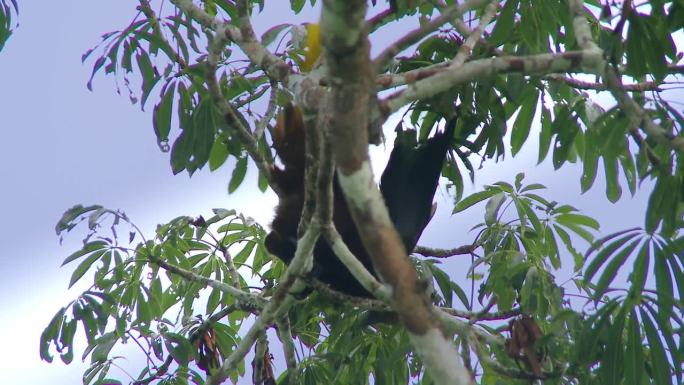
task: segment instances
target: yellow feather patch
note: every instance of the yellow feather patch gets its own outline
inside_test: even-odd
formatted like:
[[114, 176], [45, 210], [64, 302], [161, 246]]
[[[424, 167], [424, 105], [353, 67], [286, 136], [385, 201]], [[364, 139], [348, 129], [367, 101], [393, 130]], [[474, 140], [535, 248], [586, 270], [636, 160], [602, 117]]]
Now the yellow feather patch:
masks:
[[320, 24], [310, 23], [306, 25], [307, 33], [305, 59], [301, 66], [302, 70], [307, 72], [312, 70], [314, 65], [319, 57], [321, 53], [321, 43]]

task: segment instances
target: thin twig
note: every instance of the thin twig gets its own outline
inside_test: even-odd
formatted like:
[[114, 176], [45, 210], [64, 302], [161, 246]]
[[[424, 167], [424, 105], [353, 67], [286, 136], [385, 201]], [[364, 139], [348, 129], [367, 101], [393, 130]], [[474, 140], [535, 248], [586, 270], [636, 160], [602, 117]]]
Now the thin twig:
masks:
[[470, 0], [461, 4], [457, 3], [444, 9], [441, 14], [429, 22], [424, 24], [418, 28], [411, 31], [397, 40], [379, 54], [377, 58], [373, 60], [374, 68], [383, 68], [395, 55], [419, 41], [452, 19], [459, 16], [465, 12], [481, 6], [485, 4], [485, 0]]

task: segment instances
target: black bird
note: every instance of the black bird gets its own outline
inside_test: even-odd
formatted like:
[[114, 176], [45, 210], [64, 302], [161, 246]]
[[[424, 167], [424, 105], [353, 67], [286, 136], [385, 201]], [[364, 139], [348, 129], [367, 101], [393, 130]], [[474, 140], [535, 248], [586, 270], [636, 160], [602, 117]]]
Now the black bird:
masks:
[[[392, 220], [408, 252], [412, 251], [434, 212], [432, 203], [446, 155], [452, 142], [456, 123], [455, 118], [448, 122], [443, 133], [438, 133], [423, 143], [417, 143], [414, 130], [399, 130], [387, 165], [381, 177], [380, 189]], [[293, 259], [297, 240], [297, 229], [304, 202], [304, 127], [300, 116], [301, 112], [297, 107], [287, 106], [279, 120], [274, 135], [274, 146], [284, 165], [283, 169], [274, 166], [273, 179], [282, 189], [271, 231], [264, 240], [268, 251], [288, 264]], [[352, 275], [337, 257], [324, 240], [320, 239], [314, 248], [314, 266], [311, 274], [334, 289], [349, 295], [363, 297], [371, 296]], [[334, 204], [333, 220], [338, 231], [351, 251], [371, 273], [377, 276], [350, 215], [345, 199], [335, 174], [333, 182]]]

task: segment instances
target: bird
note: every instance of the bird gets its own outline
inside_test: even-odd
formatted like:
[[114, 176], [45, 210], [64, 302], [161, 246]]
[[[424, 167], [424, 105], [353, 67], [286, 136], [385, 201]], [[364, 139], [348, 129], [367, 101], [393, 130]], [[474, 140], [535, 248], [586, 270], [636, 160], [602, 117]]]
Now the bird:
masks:
[[[388, 161], [380, 180], [380, 189], [392, 221], [407, 251], [411, 252], [434, 213], [433, 199], [437, 188], [442, 168], [453, 139], [457, 118], [452, 118], [447, 123], [443, 132], [436, 134], [422, 143], [418, 143], [414, 130], [404, 130], [398, 127], [396, 139]], [[279, 114], [273, 134], [274, 147], [283, 167], [273, 166], [271, 170], [272, 180], [279, 188], [279, 201], [271, 227], [271, 231], [266, 237], [264, 243], [267, 250], [287, 264], [294, 258], [297, 242], [297, 230], [304, 203], [305, 129], [301, 109], [289, 102]], [[352, 275], [335, 254], [324, 239], [319, 239], [313, 250], [314, 263], [310, 275], [329, 285], [332, 289], [351, 296], [368, 298], [373, 297]], [[377, 278], [371, 260], [362, 243], [361, 238], [354, 224], [336, 174], [333, 177], [333, 221], [344, 242], [359, 261]]]

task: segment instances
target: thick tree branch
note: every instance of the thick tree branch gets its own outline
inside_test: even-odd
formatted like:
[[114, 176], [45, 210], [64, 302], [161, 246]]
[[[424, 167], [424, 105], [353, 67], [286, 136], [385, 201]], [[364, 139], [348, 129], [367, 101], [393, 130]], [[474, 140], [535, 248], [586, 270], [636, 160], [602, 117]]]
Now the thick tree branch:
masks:
[[[602, 83], [584, 81], [558, 74], [551, 74], [543, 77], [543, 79], [566, 84], [576, 89], [600, 91], [605, 91], [609, 89], [606, 84]], [[642, 92], [647, 91], [661, 91], [660, 84], [652, 81], [646, 81], [637, 83], [623, 85], [622, 88], [626, 91]]]
[[343, 263], [352, 274], [361, 284], [367, 291], [383, 301], [388, 301], [391, 294], [390, 289], [377, 280], [353, 254], [348, 248], [334, 226], [334, 225], [322, 228], [322, 234], [335, 254]]
[[408, 87], [391, 95], [385, 100], [387, 113], [393, 113], [410, 102], [432, 96], [463, 83], [474, 80], [493, 76], [502, 73], [517, 72], [517, 73], [542, 75], [552, 73], [577, 72], [583, 69], [595, 69], [597, 62], [603, 62], [601, 50], [592, 50], [590, 51], [573, 51], [561, 53], [552, 53], [515, 57], [500, 57], [476, 60], [466, 63], [459, 67], [451, 69], [436, 67], [426, 70], [412, 73], [411, 78], [407, 79]]
[[384, 10], [367, 20], [367, 26], [369, 33], [371, 33], [395, 17], [395, 12], [391, 8], [387, 8], [389, 9]]
[[254, 384], [263, 384], [265, 379], [263, 376], [264, 370], [264, 358], [268, 348], [268, 340], [265, 331], [263, 331], [257, 338], [255, 350], [255, 355], [253, 361], [253, 367], [252, 378]]
[[288, 383], [293, 384], [299, 383], [299, 379], [297, 367], [296, 353], [295, 350], [294, 339], [291, 332], [290, 322], [287, 316], [282, 316], [277, 322], [277, 335], [282, 344], [288, 372]]
[[469, 373], [463, 368], [458, 352], [450, 339], [445, 338], [434, 315], [430, 301], [420, 284], [417, 273], [407, 256], [406, 250], [390, 218], [379, 190], [374, 183], [368, 157], [368, 134], [367, 129], [370, 112], [371, 98], [375, 97], [374, 70], [369, 58], [369, 47], [365, 20], [366, 0], [326, 0], [323, 6], [321, 21], [325, 58], [329, 67], [331, 83], [330, 125], [340, 185], [346, 197], [349, 209], [376, 271], [392, 288], [392, 307], [398, 312], [400, 319], [408, 331], [413, 345], [425, 364], [435, 382], [445, 384], [470, 384], [472, 380]]

